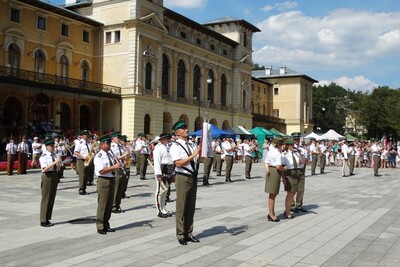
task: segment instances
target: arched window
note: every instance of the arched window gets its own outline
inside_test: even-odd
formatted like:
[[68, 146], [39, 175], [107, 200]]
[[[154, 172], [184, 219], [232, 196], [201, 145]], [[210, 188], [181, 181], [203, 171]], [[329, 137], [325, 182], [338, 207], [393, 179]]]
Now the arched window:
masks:
[[12, 127], [19, 127], [23, 125], [22, 119], [23, 113], [23, 107], [21, 102], [18, 98], [14, 97], [8, 97], [4, 104], [3, 113], [3, 126]]
[[45, 71], [45, 57], [42, 51], [40, 50], [36, 50], [35, 53], [35, 71], [37, 75], [37, 79], [42, 80], [44, 79], [44, 75], [42, 75]]
[[62, 78], [62, 83], [65, 84], [69, 75], [69, 63], [68, 58], [64, 55], [63, 54], [60, 58], [59, 62], [60, 68], [60, 75], [63, 79]]
[[89, 69], [90, 71], [89, 65], [87, 61], [83, 60], [81, 63], [81, 78], [83, 85], [87, 85], [86, 84], [89, 79]]
[[145, 135], [150, 134], [150, 127], [151, 119], [149, 115], [147, 113], [144, 118], [144, 133]]
[[178, 97], [185, 98], [185, 71], [186, 71], [185, 67], [185, 63], [181, 60], [179, 60], [178, 64], [177, 83], [177, 93]]
[[210, 103], [214, 104], [214, 75], [212, 70], [210, 70], [209, 69], [207, 78], [208, 90], [208, 98], [207, 98], [210, 102]]
[[151, 79], [152, 73], [152, 68], [151, 63], [148, 62], [146, 65], [145, 70], [145, 89], [147, 89], [151, 90], [152, 88], [151, 84], [152, 78]]
[[164, 54], [163, 53], [162, 71], [162, 94], [168, 95], [169, 93], [169, 66], [170, 68], [168, 57]]
[[223, 106], [227, 106], [227, 100], [226, 102], [227, 96], [227, 83], [225, 74], [222, 74], [221, 79], [221, 105]]
[[199, 66], [197, 65], [196, 64], [194, 68], [193, 79], [193, 97], [195, 98], [199, 101], [201, 100], [200, 97], [200, 87], [201, 71]]
[[8, 63], [11, 69], [11, 73], [13, 76], [17, 76], [18, 75], [18, 71], [20, 67], [20, 50], [18, 46], [14, 44], [11, 44], [8, 49]]

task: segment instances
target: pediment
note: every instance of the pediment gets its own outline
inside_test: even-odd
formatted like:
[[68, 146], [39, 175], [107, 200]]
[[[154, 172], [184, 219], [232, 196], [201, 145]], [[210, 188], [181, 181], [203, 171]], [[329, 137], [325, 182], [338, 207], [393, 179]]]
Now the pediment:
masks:
[[240, 61], [242, 63], [248, 64], [252, 66], [253, 68], [255, 65], [250, 56], [251, 55], [247, 55], [243, 57]]
[[164, 25], [162, 21], [155, 13], [152, 13], [150, 14], [140, 18], [139, 20], [151, 26], [167, 33], [168, 33], [168, 31], [166, 27]]

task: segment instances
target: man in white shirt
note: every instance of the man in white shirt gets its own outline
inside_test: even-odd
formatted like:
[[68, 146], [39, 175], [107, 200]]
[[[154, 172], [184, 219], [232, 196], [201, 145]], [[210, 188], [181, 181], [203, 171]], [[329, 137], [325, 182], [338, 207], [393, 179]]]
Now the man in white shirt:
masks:
[[7, 175], [13, 175], [14, 162], [16, 157], [17, 149], [18, 149], [16, 143], [15, 145], [13, 137], [10, 137], [10, 141], [9, 142], [6, 146], [7, 160]]
[[82, 132], [82, 139], [78, 142], [76, 144], [74, 150], [74, 156], [75, 154], [77, 160], [76, 165], [79, 177], [79, 194], [82, 195], [89, 195], [86, 191], [87, 184], [89, 177], [89, 171], [90, 169], [85, 167], [84, 162], [85, 164], [85, 159], [88, 158], [90, 150], [89, 135], [91, 134], [87, 131]]
[[38, 137], [34, 137], [33, 139], [32, 148], [32, 158], [31, 167], [34, 168], [38, 167], [40, 166], [39, 159], [41, 155], [42, 151], [42, 145], [43, 144], [39, 143], [39, 139]]
[[380, 163], [380, 157], [383, 149], [379, 143], [375, 140], [374, 139], [372, 146], [371, 145], [371, 150], [373, 158], [373, 162], [374, 176], [379, 177], [377, 176], [382, 176], [378, 174], [378, 171]]
[[342, 173], [342, 177], [347, 177], [350, 175], [346, 173], [349, 173], [349, 148], [347, 142], [348, 141], [341, 141], [343, 142], [341, 148], [343, 158]]
[[254, 145], [250, 139], [250, 137], [246, 137], [244, 141], [243, 148], [244, 152], [245, 168], [245, 178], [248, 179], [252, 179], [251, 176], [251, 171], [253, 159], [253, 153], [256, 148], [256, 146]]
[[234, 145], [229, 135], [224, 138], [224, 140], [222, 143], [222, 148], [224, 152], [225, 156], [226, 169], [225, 170], [225, 178], [226, 176], [225, 182], [233, 182], [231, 179], [231, 173], [234, 161], [235, 154], [235, 150], [237, 147], [238, 146]]
[[27, 170], [27, 159], [29, 152], [29, 147], [26, 141], [26, 139], [24, 135], [21, 139], [21, 141], [18, 145], [18, 174], [25, 174], [27, 173], [26, 168]]
[[310, 138], [311, 142], [310, 148], [311, 160], [311, 175], [315, 175], [316, 174], [315, 172], [317, 164], [319, 153], [318, 147], [314, 138]]

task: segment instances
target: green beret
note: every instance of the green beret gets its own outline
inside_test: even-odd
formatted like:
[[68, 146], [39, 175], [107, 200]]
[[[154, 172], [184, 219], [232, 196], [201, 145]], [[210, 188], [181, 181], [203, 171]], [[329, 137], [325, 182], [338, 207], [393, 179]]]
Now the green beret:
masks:
[[48, 132], [45, 134], [46, 140], [48, 138], [52, 138], [52, 132]]
[[115, 132], [114, 132], [110, 134], [110, 137], [119, 137], [121, 135], [119, 131]]
[[281, 137], [275, 137], [272, 141], [272, 143], [279, 145], [282, 145], [283, 143], [283, 138]]
[[145, 135], [142, 133], [140, 133], [136, 136], [140, 137], [144, 137]]
[[44, 143], [46, 146], [49, 145], [53, 145], [55, 143], [53, 139], [51, 138], [49, 138], [45, 140]]
[[108, 133], [107, 135], [104, 135], [99, 138], [99, 141], [102, 142], [111, 142], [111, 137]]
[[284, 140], [284, 144], [287, 145], [293, 145], [294, 144], [294, 140], [292, 138], [288, 138]]
[[292, 139], [300, 139], [301, 135], [301, 133], [299, 132], [295, 132], [290, 135], [294, 138]]
[[184, 128], [187, 128], [187, 126], [185, 122], [185, 121], [180, 120], [178, 121], [172, 126], [172, 130], [176, 131], [176, 130]]
[[127, 136], [125, 135], [121, 135], [120, 138], [120, 140], [126, 142], [127, 140]]
[[316, 141], [316, 138], [312, 137], [310, 137], [309, 140], [312, 141]]

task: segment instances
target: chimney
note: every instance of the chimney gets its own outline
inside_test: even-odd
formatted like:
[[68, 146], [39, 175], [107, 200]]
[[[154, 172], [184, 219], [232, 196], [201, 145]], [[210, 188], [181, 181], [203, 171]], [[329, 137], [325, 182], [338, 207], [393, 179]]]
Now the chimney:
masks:
[[280, 75], [284, 75], [286, 72], [286, 67], [280, 67]]
[[272, 75], [272, 66], [268, 67], [265, 69], [265, 75], [268, 76]]

